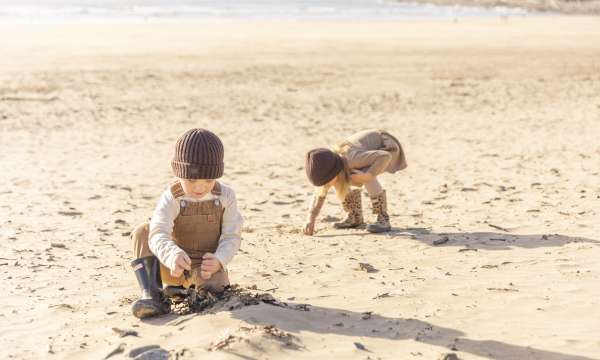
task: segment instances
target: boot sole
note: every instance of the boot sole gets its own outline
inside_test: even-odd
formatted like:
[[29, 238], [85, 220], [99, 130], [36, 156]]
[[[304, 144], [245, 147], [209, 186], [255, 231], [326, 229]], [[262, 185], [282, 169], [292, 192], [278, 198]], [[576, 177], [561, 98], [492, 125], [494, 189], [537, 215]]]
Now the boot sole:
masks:
[[348, 225], [334, 224], [334, 226], [332, 226], [336, 229], [348, 229], [361, 227], [361, 226], [365, 224], [362, 224]]
[[141, 300], [137, 300], [132, 306], [132, 312], [135, 317], [141, 319], [153, 317], [161, 315], [166, 313], [162, 306], [147, 301]]
[[391, 227], [387, 228], [387, 227], [385, 228], [369, 226], [367, 226], [367, 231], [371, 233], [380, 233], [387, 232], [391, 231]]

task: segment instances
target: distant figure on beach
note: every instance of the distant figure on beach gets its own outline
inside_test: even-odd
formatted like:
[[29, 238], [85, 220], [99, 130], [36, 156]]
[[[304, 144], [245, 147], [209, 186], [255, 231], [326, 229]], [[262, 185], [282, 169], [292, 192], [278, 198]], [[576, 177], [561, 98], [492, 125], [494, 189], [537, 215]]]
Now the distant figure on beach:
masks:
[[400, 143], [396, 138], [386, 131], [373, 129], [359, 132], [349, 137], [332, 149], [322, 148], [313, 149], [306, 154], [305, 167], [308, 179], [317, 188], [308, 212], [308, 218], [303, 230], [305, 235], [313, 235], [317, 217], [324, 203], [329, 188], [333, 187], [347, 215], [343, 221], [333, 224], [337, 229], [357, 228], [364, 224], [361, 199], [361, 186], [365, 187], [371, 200], [373, 212], [377, 217], [375, 222], [368, 225], [367, 230], [372, 233], [377, 233], [389, 231], [391, 227], [387, 210], [387, 194], [376, 177], [384, 172], [394, 173], [407, 167], [404, 151]]
[[[168, 187], [161, 196], [150, 221], [139, 225], [132, 233], [135, 260], [131, 264], [142, 291], [140, 298], [132, 304], [132, 313], [138, 318], [145, 318], [167, 313], [169, 309], [164, 300], [164, 295], [194, 285], [212, 292], [221, 292], [229, 282], [226, 267], [239, 249], [241, 240], [242, 217], [238, 210], [234, 190], [216, 181], [224, 172], [224, 148], [220, 139], [213, 133], [204, 129], [190, 129], [177, 140], [174, 157], [171, 163], [172, 169], [177, 180]], [[163, 290], [163, 283], [169, 286]]]

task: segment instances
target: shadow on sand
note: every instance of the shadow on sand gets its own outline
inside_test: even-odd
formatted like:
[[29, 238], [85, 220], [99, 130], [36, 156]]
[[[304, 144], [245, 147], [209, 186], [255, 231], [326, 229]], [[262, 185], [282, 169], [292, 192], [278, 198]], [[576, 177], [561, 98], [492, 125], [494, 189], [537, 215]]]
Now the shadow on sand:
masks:
[[[536, 234], [526, 235], [516, 234], [509, 232], [433, 232], [429, 229], [425, 228], [394, 228], [390, 231], [385, 233], [373, 234], [368, 232], [363, 229], [349, 230], [340, 233], [316, 234], [315, 237], [326, 238], [341, 237], [372, 236], [395, 238], [408, 237], [423, 242], [424, 244], [442, 247], [453, 246], [467, 248], [490, 250], [508, 250], [512, 247], [530, 248], [551, 247], [559, 247], [569, 243], [586, 243], [600, 245], [600, 241], [598, 240], [581, 237], [576, 237], [558, 234]], [[434, 245], [434, 241], [440, 243]]]
[[[443, 348], [442, 352], [459, 351], [496, 360], [520, 360], [524, 359], [555, 360], [599, 360], [594, 358], [539, 349], [526, 346], [516, 345], [494, 340], [476, 340], [465, 337], [465, 333], [459, 330], [438, 326], [421, 320], [406, 318], [397, 318], [381, 316], [374, 313], [358, 313], [342, 309], [313, 306], [308, 305], [308, 311], [293, 309], [302, 304], [288, 303], [289, 307], [280, 307], [262, 303], [258, 305], [247, 306], [230, 312], [232, 317], [243, 321], [251, 325], [273, 325], [282, 330], [295, 334], [310, 332], [320, 334], [332, 334], [366, 338], [378, 338], [392, 340], [411, 340]], [[168, 325], [176, 325], [203, 315], [197, 314], [184, 315], [186, 316], [168, 315], [157, 318], [144, 320], [145, 323], [159, 326]], [[235, 353], [242, 358], [253, 359], [250, 357]], [[353, 341], [349, 339], [348, 346], [354, 346]], [[369, 351], [368, 340], [363, 343]]]
[[[333, 334], [367, 338], [380, 338], [392, 340], [406, 340], [411, 339], [415, 341], [444, 348], [444, 351], [459, 351], [493, 359], [503, 359], [520, 360], [524, 359], [555, 360], [599, 360], [584, 356], [572, 355], [524, 346], [515, 345], [493, 340], [475, 340], [464, 337], [464, 333], [458, 330], [437, 326], [430, 323], [415, 319], [385, 317], [376, 314], [358, 313], [341, 309], [310, 306], [310, 311], [300, 311], [262, 304], [233, 311], [231, 316], [255, 325], [274, 325], [281, 329], [292, 333], [307, 332], [326, 334]], [[350, 340], [348, 346], [353, 346]], [[368, 348], [368, 342], [364, 344]]]

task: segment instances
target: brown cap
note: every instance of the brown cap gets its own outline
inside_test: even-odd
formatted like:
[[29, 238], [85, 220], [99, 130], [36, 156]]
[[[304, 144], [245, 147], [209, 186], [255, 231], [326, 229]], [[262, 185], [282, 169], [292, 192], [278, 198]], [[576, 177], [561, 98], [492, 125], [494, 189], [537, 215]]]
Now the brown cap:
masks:
[[215, 179], [219, 178], [223, 175], [224, 167], [223, 159], [224, 157], [224, 148], [222, 142], [215, 134], [208, 130], [199, 128], [189, 130], [185, 133], [177, 140], [174, 157], [171, 164], [175, 176], [185, 179]]
[[344, 167], [343, 159], [337, 154], [329, 149], [322, 148], [318, 148], [310, 151], [306, 154], [305, 165], [306, 174], [310, 182], [315, 186], [322, 186], [326, 184], [330, 181], [342, 171]]

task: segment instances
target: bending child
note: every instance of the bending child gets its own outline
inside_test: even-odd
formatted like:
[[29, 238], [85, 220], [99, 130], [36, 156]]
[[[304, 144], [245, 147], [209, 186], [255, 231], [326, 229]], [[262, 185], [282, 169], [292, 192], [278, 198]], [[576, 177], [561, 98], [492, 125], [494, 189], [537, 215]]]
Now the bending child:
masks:
[[178, 287], [201, 286], [212, 292], [221, 292], [229, 283], [226, 267], [239, 249], [241, 241], [241, 231], [243, 220], [238, 210], [234, 190], [216, 181], [224, 173], [224, 149], [221, 140], [213, 133], [204, 129], [190, 129], [177, 140], [174, 157], [171, 163], [173, 173], [178, 179], [163, 192], [149, 223], [140, 224], [132, 233], [135, 259], [131, 263], [142, 291], [139, 299], [133, 303], [132, 312], [139, 319], [163, 314], [170, 311], [163, 301], [163, 284]]
[[368, 231], [374, 233], [385, 232], [391, 230], [387, 206], [386, 192], [378, 181], [376, 177], [384, 172], [394, 173], [407, 167], [404, 153], [401, 145], [397, 139], [386, 131], [378, 130], [365, 130], [350, 136], [332, 150], [323, 148], [314, 149], [308, 152], [306, 156], [305, 167], [308, 179], [314, 186], [318, 187], [311, 202], [306, 223], [304, 227], [304, 233], [311, 236], [314, 232], [315, 222], [325, 200], [326, 195], [330, 187], [334, 187], [338, 197], [342, 202], [343, 209], [347, 213], [347, 217], [341, 222], [333, 224], [335, 228], [341, 229], [358, 227], [364, 224], [361, 201], [361, 189], [352, 189], [351, 186], [360, 187], [364, 186], [369, 194], [372, 203], [373, 213], [377, 215], [377, 220], [366, 227]]

